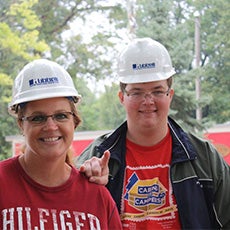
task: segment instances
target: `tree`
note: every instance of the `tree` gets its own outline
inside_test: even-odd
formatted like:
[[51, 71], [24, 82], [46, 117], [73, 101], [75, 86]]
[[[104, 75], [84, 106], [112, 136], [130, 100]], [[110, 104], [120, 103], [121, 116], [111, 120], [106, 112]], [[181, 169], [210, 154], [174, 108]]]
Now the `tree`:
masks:
[[[179, 122], [191, 130], [198, 125], [195, 120], [194, 113], [195, 103], [193, 90], [194, 85], [191, 82], [191, 75], [186, 76], [191, 69], [191, 64], [193, 60], [193, 36], [191, 36], [189, 29], [186, 23], [189, 19], [187, 17], [189, 9], [185, 1], [154, 1], [142, 0], [138, 2], [136, 15], [137, 25], [137, 37], [149, 37], [160, 42], [166, 47], [169, 52], [174, 66], [177, 73], [174, 77], [174, 86], [176, 93], [171, 108], [171, 116], [175, 118]], [[188, 107], [184, 108], [185, 103]], [[187, 86], [182, 88], [181, 85]]]
[[[16, 75], [20, 67], [25, 62], [39, 57], [41, 53], [47, 51], [49, 48], [46, 43], [38, 38], [39, 33], [38, 29], [41, 25], [33, 10], [31, 10], [32, 6], [38, 2], [35, 0], [30, 0], [10, 5], [4, 4], [1, 9], [0, 36], [0, 54], [1, 58], [0, 73], [0, 92], [1, 104], [0, 119], [0, 146], [1, 158], [3, 158], [9, 154], [9, 144], [1, 144], [5, 142], [5, 136], [14, 134], [18, 132], [14, 119], [7, 114], [7, 106], [10, 101], [13, 79]], [[8, 6], [10, 10], [6, 10]]]
[[[227, 82], [229, 70], [229, 9], [229, 2], [225, 0], [219, 1], [191, 1], [187, 0], [167, 1], [155, 1], [139, 0], [137, 7], [136, 18], [138, 27], [137, 32], [138, 37], [149, 36], [157, 40], [165, 45], [171, 55], [173, 64], [178, 74], [174, 77], [175, 81], [176, 94], [172, 106], [172, 116], [179, 120], [183, 121], [182, 123], [192, 129], [206, 126], [214, 122], [223, 122], [229, 120], [229, 104], [227, 101], [230, 86]], [[201, 14], [201, 68], [193, 70], [194, 48], [194, 12], [198, 10]], [[201, 124], [197, 123], [195, 119], [195, 111], [196, 106], [195, 93], [195, 78], [197, 74], [201, 76], [202, 96], [200, 103], [203, 108], [203, 114], [204, 118]]]
[[[70, 73], [80, 94], [82, 94], [82, 101], [79, 106], [79, 112], [83, 120], [79, 130], [112, 129], [125, 119], [123, 109], [115, 95], [119, 85], [114, 84], [104, 87], [100, 86], [105, 79], [112, 83], [116, 69], [116, 59], [122, 47], [128, 41], [127, 26], [130, 19], [126, 9], [126, 2], [115, 1], [77, 0], [49, 0], [45, 1], [31, 0], [18, 1], [10, 0], [2, 0], [0, 12], [0, 86], [1, 108], [6, 108], [0, 111], [0, 151], [5, 154], [8, 147], [4, 141], [4, 136], [18, 133], [14, 120], [7, 115], [7, 105], [10, 100], [12, 81], [19, 71], [28, 61], [40, 57], [49, 58], [64, 66]], [[132, 2], [132, 18], [136, 26], [132, 32], [138, 37], [150, 37], [164, 44], [168, 49], [177, 73], [174, 78], [176, 93], [172, 105], [171, 115], [190, 130], [198, 129], [216, 122], [224, 122], [229, 120], [230, 106], [228, 101], [229, 87], [228, 80], [229, 76], [229, 1], [225, 0], [216, 1], [172, 0], [140, 0]], [[194, 50], [194, 13], [197, 9], [201, 15], [201, 67], [193, 70]], [[195, 79], [197, 75], [201, 76], [202, 93], [201, 104], [203, 108], [203, 118], [201, 124], [196, 123], [195, 114], [196, 103], [195, 96]], [[90, 19], [92, 28], [96, 32], [90, 37], [85, 39], [85, 28]], [[76, 34], [66, 36], [73, 21], [77, 30]], [[93, 89], [88, 87], [89, 82], [96, 84]], [[99, 14], [104, 17], [98, 19]], [[96, 23], [99, 19], [100, 23]]]
[[121, 124], [125, 119], [125, 112], [123, 107], [120, 103], [119, 99], [118, 98], [118, 85], [114, 83], [110, 86], [105, 87], [105, 93], [101, 95], [97, 101], [96, 106], [97, 104], [97, 110], [99, 110], [100, 111], [98, 119], [98, 130], [109, 129], [113, 129], [117, 126]]
[[[107, 38], [110, 37], [111, 33], [102, 33], [95, 36], [92, 43], [87, 46], [83, 41], [83, 37], [79, 34], [74, 42], [78, 47], [77, 51], [73, 45], [73, 43], [71, 43], [63, 37], [63, 31], [69, 30], [69, 24], [77, 18], [81, 18], [84, 23], [89, 14], [96, 11], [107, 12], [108, 17], [112, 16], [115, 11], [119, 11], [119, 6], [115, 5], [111, 7], [103, 5], [98, 1], [94, 1], [90, 0], [86, 1], [55, 1], [51, 0], [43, 1], [34, 0], [16, 1], [5, 1], [1, 1], [0, 19], [1, 17], [0, 30], [0, 51], [1, 59], [0, 70], [1, 76], [6, 76], [12, 80], [23, 66], [29, 61], [41, 57], [50, 58], [67, 68], [74, 77], [77, 73], [84, 84], [88, 78], [102, 78], [111, 72], [109, 61], [104, 57], [108, 49], [99, 49], [101, 43], [108, 44], [112, 42], [107, 42]], [[3, 140], [5, 136], [11, 134], [17, 134], [17, 129], [12, 117], [9, 118], [5, 110], [1, 110], [1, 116], [2, 120], [0, 130], [0, 136], [1, 146], [7, 147], [0, 147], [1, 152], [4, 156], [8, 147]], [[7, 108], [7, 103], [10, 99], [6, 92], [11, 91], [12, 81], [6, 86], [0, 83], [4, 91], [1, 91], [1, 97], [7, 97], [3, 104], [3, 108]], [[83, 124], [89, 124], [80, 128], [85, 129], [96, 127], [89, 122]], [[81, 91], [91, 98], [90, 91]], [[11, 123], [12, 129], [5, 129], [6, 125]], [[104, 71], [100, 66], [104, 65]], [[80, 80], [73, 78], [76, 82]], [[83, 115], [83, 120], [87, 117]], [[85, 108], [81, 107], [83, 112]], [[7, 124], [5, 121], [7, 116]]]
[[229, 121], [230, 113], [229, 95], [230, 89], [229, 79], [230, 65], [230, 40], [229, 42], [230, 33], [229, 29], [230, 23], [230, 19], [229, 15], [230, 5], [229, 1], [224, 0], [218, 1], [212, 1], [205, 2], [197, 2], [196, 8], [201, 12], [201, 16], [202, 40], [202, 66], [204, 66], [204, 70], [202, 76], [203, 93], [207, 95], [212, 99], [210, 103], [204, 107], [204, 110], [206, 117], [210, 117], [210, 120], [219, 123]]

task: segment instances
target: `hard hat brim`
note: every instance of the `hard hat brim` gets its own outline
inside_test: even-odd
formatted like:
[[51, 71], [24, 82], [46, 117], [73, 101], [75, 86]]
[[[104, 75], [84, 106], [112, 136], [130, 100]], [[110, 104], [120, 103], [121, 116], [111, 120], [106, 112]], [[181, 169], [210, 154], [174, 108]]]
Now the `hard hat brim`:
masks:
[[165, 80], [169, 78], [175, 74], [176, 74], [175, 70], [172, 70], [172, 71], [165, 73], [148, 73], [135, 75], [118, 76], [119, 83], [120, 82], [126, 84], [142, 83], [149, 82], [160, 81]]
[[64, 97], [72, 97], [74, 102], [74, 103], [78, 103], [80, 101], [81, 97], [73, 88], [67, 87], [60, 87], [61, 90], [59, 92], [58, 87], [54, 88], [56, 89], [51, 89], [50, 92], [45, 91], [45, 93], [43, 89], [37, 89], [33, 91], [33, 95], [31, 91], [29, 91], [22, 93], [13, 101], [9, 104], [8, 109], [9, 113], [14, 116], [17, 116], [17, 112], [15, 108], [20, 104], [38, 100], [53, 98]]

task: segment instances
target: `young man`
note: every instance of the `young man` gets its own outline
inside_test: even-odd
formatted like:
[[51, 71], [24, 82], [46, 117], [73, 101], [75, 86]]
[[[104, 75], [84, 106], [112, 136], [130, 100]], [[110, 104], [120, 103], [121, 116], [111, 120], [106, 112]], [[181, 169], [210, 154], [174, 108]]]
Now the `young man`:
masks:
[[[79, 169], [87, 174], [90, 180], [99, 183], [107, 182], [108, 171], [107, 164], [109, 158], [109, 179], [106, 186], [116, 202], [121, 218], [124, 229], [205, 229], [230, 228], [230, 171], [229, 167], [213, 147], [207, 142], [187, 133], [172, 119], [168, 115], [174, 92], [172, 88], [172, 77], [175, 73], [168, 52], [163, 45], [149, 38], [135, 39], [121, 54], [118, 61], [118, 73], [120, 84], [119, 100], [126, 110], [127, 120], [112, 133], [104, 135], [96, 139], [83, 153], [77, 160], [77, 165], [85, 164]], [[111, 156], [110, 160], [108, 150]]]

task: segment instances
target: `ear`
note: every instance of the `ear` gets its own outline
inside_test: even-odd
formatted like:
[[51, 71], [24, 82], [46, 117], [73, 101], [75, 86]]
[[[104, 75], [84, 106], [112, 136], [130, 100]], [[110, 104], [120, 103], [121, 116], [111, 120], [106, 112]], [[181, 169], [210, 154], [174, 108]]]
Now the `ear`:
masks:
[[170, 89], [169, 96], [171, 101], [172, 101], [174, 94], [174, 89]]
[[118, 94], [119, 99], [121, 104], [123, 104], [124, 99], [124, 95], [122, 91], [119, 91]]

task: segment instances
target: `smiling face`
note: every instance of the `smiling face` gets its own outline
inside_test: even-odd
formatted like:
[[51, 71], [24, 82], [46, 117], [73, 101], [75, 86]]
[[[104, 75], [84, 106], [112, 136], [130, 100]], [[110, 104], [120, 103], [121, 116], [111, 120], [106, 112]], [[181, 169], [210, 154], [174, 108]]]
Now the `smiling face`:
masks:
[[124, 92], [119, 92], [120, 101], [123, 105], [126, 111], [128, 126], [130, 130], [138, 130], [140, 131], [151, 130], [155, 131], [165, 129], [167, 128], [167, 119], [169, 111], [171, 101], [174, 93], [173, 89], [169, 89], [166, 79], [161, 81], [157, 81], [153, 82], [143, 83], [127, 84]]
[[[49, 116], [45, 122], [41, 123], [37, 123], [27, 119], [23, 120], [19, 120], [19, 126], [25, 138], [25, 142], [26, 146], [25, 153], [34, 154], [38, 156], [46, 159], [50, 158], [51, 159], [57, 158], [61, 156], [64, 158], [72, 142], [74, 133], [75, 126], [74, 117], [71, 113], [69, 113], [67, 118], [63, 119], [60, 115], [56, 116], [57, 119], [54, 119], [50, 116]], [[49, 98], [51, 99], [46, 99], [28, 102], [25, 107], [23, 111], [23, 117], [28, 117], [40, 115], [44, 115], [46, 116], [55, 114], [61, 114], [66, 112], [72, 112], [70, 101], [66, 98]], [[35, 117], [35, 121], [38, 120], [39, 117]]]

